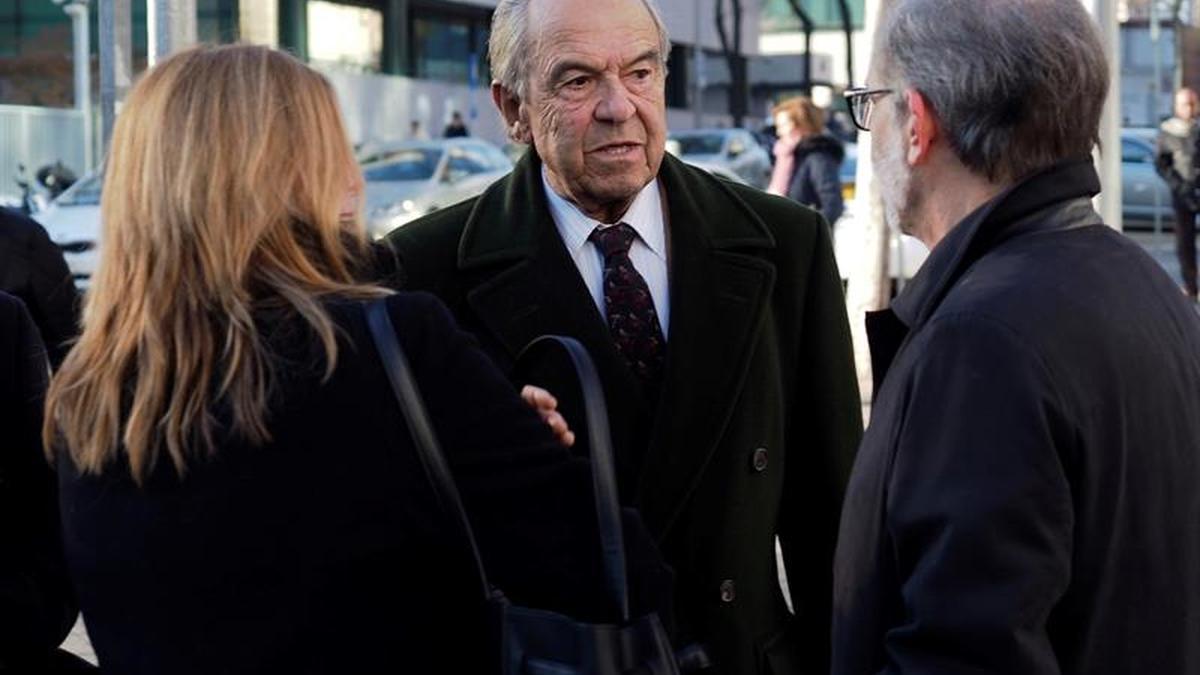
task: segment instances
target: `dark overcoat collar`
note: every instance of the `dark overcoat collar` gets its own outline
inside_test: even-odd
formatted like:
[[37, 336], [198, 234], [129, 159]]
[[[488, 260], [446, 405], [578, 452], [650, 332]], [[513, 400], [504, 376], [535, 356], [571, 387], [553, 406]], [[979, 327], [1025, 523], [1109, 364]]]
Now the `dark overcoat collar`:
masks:
[[1028, 177], [981, 206], [956, 225], [932, 251], [918, 273], [892, 303], [891, 308], [867, 314], [868, 335], [871, 347], [873, 374], [877, 391], [890, 364], [908, 337], [927, 321], [953, 286], [977, 260], [1004, 241], [1030, 230], [1073, 227], [1101, 222], [1087, 201], [1101, 191], [1099, 178], [1090, 159], [1080, 159], [1059, 164]]
[[[776, 269], [766, 253], [776, 246], [770, 230], [733, 190], [716, 179], [667, 155], [658, 175], [667, 205], [671, 316], [664, 384], [635, 498], [650, 529], [662, 537], [678, 515], [731, 419], [772, 292]], [[488, 189], [476, 203], [467, 220], [458, 251], [458, 266], [479, 280], [468, 293], [469, 304], [483, 323], [514, 357], [531, 340], [546, 333], [573, 335], [587, 346], [607, 382], [609, 398], [625, 398], [650, 407], [614, 349], [603, 320], [555, 228], [544, 194], [539, 157], [531, 151], [519, 161], [511, 176]]]

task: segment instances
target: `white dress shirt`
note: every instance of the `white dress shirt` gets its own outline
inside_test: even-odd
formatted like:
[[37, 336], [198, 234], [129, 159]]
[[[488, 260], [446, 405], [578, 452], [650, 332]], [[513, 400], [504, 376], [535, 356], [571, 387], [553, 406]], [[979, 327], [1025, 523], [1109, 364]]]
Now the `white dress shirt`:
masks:
[[[659, 187], [656, 179], [644, 187], [618, 222], [627, 223], [637, 234], [629, 253], [632, 264], [647, 283], [665, 339], [669, 334], [669, 298], [668, 263], [664, 214]], [[596, 228], [614, 225], [599, 222], [585, 215], [573, 204], [554, 192], [549, 183], [544, 165], [541, 179], [547, 198], [550, 212], [561, 239], [576, 265], [602, 316], [606, 316], [603, 288], [604, 257], [599, 248], [588, 238]]]

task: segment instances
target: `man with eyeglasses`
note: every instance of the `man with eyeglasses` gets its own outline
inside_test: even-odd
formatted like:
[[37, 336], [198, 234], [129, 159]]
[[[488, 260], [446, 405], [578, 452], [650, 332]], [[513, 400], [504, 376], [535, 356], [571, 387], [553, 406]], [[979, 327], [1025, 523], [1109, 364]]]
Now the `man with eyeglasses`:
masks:
[[1200, 317], [1159, 266], [1138, 247], [1102, 223], [1090, 200], [1102, 188], [1091, 159], [1110, 76], [1099, 35], [1081, 3], [1058, 0], [893, 0], [881, 19], [866, 87], [847, 92], [856, 125], [870, 132], [871, 155], [888, 223], [923, 240], [932, 249], [926, 264], [887, 310], [867, 317], [878, 392], [844, 504], [834, 569], [833, 674], [1200, 674]]

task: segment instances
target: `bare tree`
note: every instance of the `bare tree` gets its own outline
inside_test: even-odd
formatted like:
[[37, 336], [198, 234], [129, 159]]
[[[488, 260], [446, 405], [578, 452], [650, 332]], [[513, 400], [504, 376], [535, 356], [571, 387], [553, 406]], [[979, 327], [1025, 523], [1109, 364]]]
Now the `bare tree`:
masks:
[[803, 8], [800, 0], [788, 0], [793, 12], [801, 24], [804, 37], [805, 48], [803, 82], [803, 88], [806, 93], [811, 94], [812, 86], [812, 37], [814, 30], [814, 25], [811, 18]]
[[[748, 92], [746, 60], [742, 53], [742, 22], [743, 16], [741, 0], [715, 0], [715, 22], [723, 53], [730, 73], [729, 112], [733, 120], [733, 125], [740, 127], [747, 113]], [[730, 6], [732, 17], [732, 41], [726, 19], [726, 4]]]

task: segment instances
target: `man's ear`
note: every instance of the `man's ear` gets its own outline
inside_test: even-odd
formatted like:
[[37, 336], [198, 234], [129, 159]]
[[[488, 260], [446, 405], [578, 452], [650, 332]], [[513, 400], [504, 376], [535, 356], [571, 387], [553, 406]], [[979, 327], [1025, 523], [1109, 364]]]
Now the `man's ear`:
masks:
[[906, 133], [907, 160], [911, 166], [923, 163], [929, 159], [932, 146], [940, 132], [935, 112], [926, 97], [917, 90], [909, 89], [904, 92], [905, 99], [909, 112]]
[[533, 141], [530, 128], [525, 117], [525, 109], [518, 97], [498, 81], [493, 81], [491, 85], [492, 99], [504, 122], [509, 139], [516, 143], [529, 144]]

